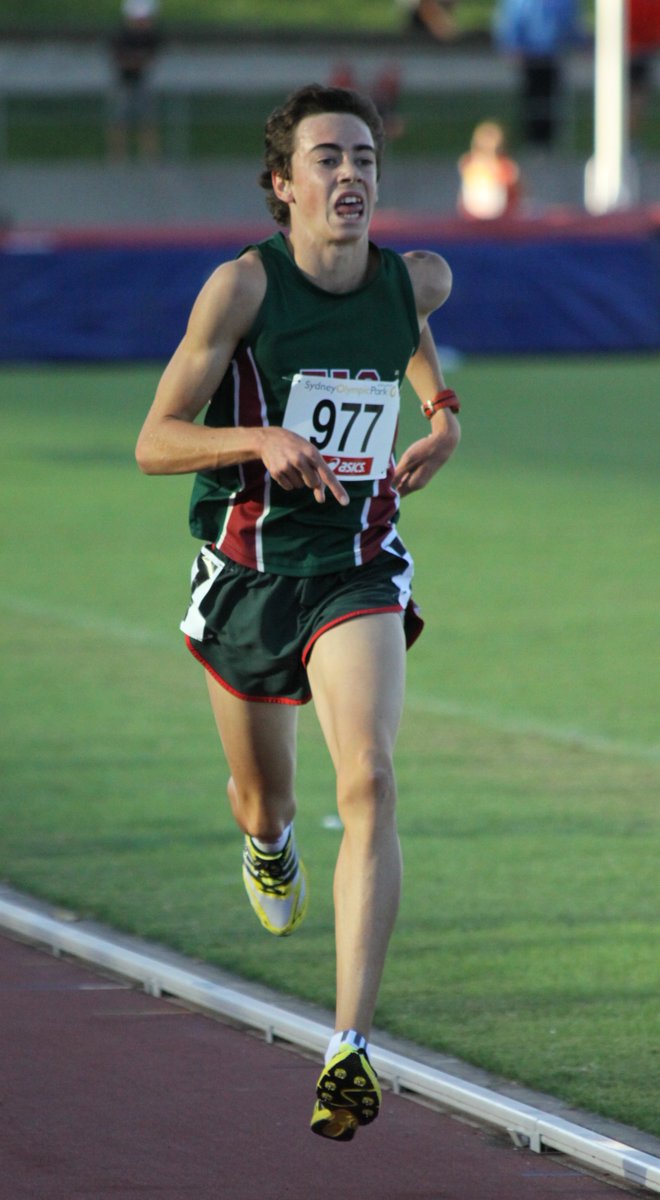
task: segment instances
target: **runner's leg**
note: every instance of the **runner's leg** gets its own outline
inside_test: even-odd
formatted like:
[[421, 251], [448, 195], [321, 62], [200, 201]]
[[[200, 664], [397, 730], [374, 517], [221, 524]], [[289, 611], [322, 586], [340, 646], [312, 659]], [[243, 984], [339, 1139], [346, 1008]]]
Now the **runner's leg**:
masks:
[[243, 832], [267, 842], [276, 840], [295, 816], [295, 771], [297, 707], [287, 704], [243, 701], [226, 690], [209, 673], [205, 671], [212, 708], [230, 771], [228, 794], [235, 820]]
[[337, 974], [336, 1030], [356, 1029], [367, 1037], [372, 1023], [386, 952], [400, 902], [401, 858], [396, 822], [396, 789], [393, 767], [393, 752], [402, 709], [405, 674], [405, 642], [401, 619], [397, 613], [386, 613], [351, 619], [325, 632], [315, 645], [307, 668], [318, 716], [336, 770], [338, 808], [344, 831], [335, 872], [335, 907]]

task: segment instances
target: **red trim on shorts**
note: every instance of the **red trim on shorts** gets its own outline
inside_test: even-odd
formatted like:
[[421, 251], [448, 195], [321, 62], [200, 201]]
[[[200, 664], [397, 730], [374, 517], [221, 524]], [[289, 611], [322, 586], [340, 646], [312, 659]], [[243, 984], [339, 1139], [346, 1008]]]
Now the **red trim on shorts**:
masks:
[[366, 615], [371, 615], [380, 613], [395, 612], [400, 613], [404, 611], [401, 605], [396, 605], [370, 608], [352, 611], [338, 617], [328, 623], [315, 632], [303, 649], [302, 656], [302, 663], [306, 668], [312, 650], [315, 643], [321, 635], [330, 629], [354, 618]]
[[250, 702], [281, 704], [299, 706], [309, 703], [312, 694], [301, 700], [285, 697], [255, 696], [243, 693], [235, 689], [216, 672], [193, 643], [189, 635], [185, 635], [185, 643], [192, 654], [208, 672], [222, 687], [236, 698]]

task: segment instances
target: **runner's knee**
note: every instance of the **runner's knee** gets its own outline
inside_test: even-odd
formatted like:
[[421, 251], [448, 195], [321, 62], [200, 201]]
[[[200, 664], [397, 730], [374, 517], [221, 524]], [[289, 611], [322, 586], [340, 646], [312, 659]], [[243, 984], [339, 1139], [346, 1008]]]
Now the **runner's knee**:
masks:
[[375, 749], [363, 751], [348, 764], [339, 768], [337, 775], [337, 799], [339, 812], [345, 826], [355, 820], [375, 822], [393, 814], [396, 802], [396, 787], [392, 762], [389, 755]]

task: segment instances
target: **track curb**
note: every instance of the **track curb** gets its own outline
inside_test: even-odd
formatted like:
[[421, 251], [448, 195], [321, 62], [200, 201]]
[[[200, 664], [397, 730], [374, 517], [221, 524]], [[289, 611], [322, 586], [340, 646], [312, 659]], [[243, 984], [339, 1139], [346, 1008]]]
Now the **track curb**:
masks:
[[[0, 886], [0, 928], [23, 939], [109, 971], [141, 985], [151, 995], [171, 997], [264, 1034], [268, 1042], [283, 1041], [301, 1050], [322, 1055], [331, 1031], [328, 1023], [304, 1014], [307, 1007], [286, 997], [273, 998], [262, 988], [254, 987], [198, 962], [61, 911]], [[377, 1033], [371, 1044], [371, 1060], [381, 1079], [396, 1093], [434, 1102], [445, 1109], [506, 1132], [516, 1145], [539, 1153], [546, 1150], [558, 1151], [586, 1167], [660, 1194], [660, 1157], [609, 1134], [566, 1119], [533, 1104], [523, 1102], [380, 1044]], [[650, 1145], [655, 1140], [641, 1135]]]

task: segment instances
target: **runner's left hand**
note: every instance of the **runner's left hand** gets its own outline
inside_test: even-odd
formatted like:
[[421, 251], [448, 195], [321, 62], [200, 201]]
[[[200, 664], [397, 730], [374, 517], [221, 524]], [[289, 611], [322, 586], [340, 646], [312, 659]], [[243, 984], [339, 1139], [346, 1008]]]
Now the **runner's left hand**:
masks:
[[445, 433], [439, 434], [432, 433], [414, 443], [405, 450], [396, 467], [393, 482], [399, 493], [403, 497], [424, 487], [449, 458], [456, 445], [455, 438]]

